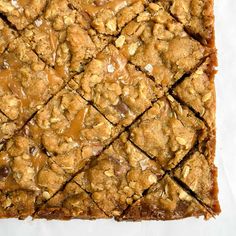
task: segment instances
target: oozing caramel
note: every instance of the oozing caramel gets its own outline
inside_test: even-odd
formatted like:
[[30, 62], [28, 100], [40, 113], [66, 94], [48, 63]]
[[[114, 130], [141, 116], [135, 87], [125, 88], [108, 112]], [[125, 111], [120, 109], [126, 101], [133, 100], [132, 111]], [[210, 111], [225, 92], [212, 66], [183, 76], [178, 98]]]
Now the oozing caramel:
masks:
[[72, 121], [71, 120], [70, 127], [64, 131], [63, 135], [70, 137], [74, 140], [79, 142], [80, 137], [80, 133], [82, 129], [84, 126], [84, 119], [88, 110], [88, 108], [83, 108], [85, 109], [80, 110]]

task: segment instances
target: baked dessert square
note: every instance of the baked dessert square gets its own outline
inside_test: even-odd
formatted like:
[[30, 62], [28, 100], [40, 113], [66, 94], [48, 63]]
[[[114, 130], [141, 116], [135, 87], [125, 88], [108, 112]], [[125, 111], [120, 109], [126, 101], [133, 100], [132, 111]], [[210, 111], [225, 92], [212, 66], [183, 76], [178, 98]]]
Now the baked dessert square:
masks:
[[[0, 56], [1, 70], [0, 75], [1, 81], [0, 88], [1, 92], [0, 109], [5, 116], [9, 118], [10, 122], [13, 122], [14, 126], [7, 123], [3, 124], [1, 128], [0, 140], [8, 139], [13, 130], [17, 131], [22, 128], [25, 123], [30, 119], [32, 115], [42, 107], [57, 91], [63, 87], [64, 83], [63, 79], [56, 70], [46, 65], [24, 41], [21, 37], [18, 37], [10, 42], [9, 42], [8, 46]], [[6, 127], [5, 126], [9, 127], [9, 131]]]
[[163, 220], [171, 220], [202, 216], [206, 219], [214, 217], [221, 212], [218, 200], [217, 169], [214, 163], [216, 134], [215, 119], [215, 107], [216, 99], [214, 81], [217, 63], [216, 51], [214, 41], [214, 24], [213, 1], [201, 0], [54, 0], [42, 1], [0, 0], [0, 218], [24, 218], [68, 220], [76, 218], [83, 219], [107, 219], [112, 218], [118, 221]]

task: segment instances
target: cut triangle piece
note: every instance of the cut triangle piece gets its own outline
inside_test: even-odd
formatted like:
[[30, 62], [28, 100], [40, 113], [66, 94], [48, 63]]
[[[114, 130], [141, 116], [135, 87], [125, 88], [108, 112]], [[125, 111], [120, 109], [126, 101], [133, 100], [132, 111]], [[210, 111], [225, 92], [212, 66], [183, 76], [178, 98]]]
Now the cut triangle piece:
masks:
[[214, 28], [213, 23], [214, 25], [213, 6], [213, 0], [159, 0], [163, 5], [167, 11], [168, 11], [179, 21], [184, 25], [185, 29], [190, 34], [199, 41], [203, 44], [212, 47], [214, 46]]
[[207, 160], [204, 155], [197, 151], [190, 156], [190, 157], [183, 165], [179, 167], [175, 170], [174, 175], [186, 185], [190, 190], [194, 192], [201, 201], [205, 204], [210, 207], [214, 214], [220, 214], [220, 208], [217, 196], [218, 195], [217, 178], [217, 169], [213, 164], [209, 164]]
[[73, 180], [65, 186], [64, 190], [60, 191], [54, 196], [44, 205], [38, 210], [34, 216], [36, 218], [56, 219], [67, 220], [74, 218], [86, 219], [90, 219], [107, 218], [103, 211], [101, 211], [86, 192], [76, 184]]
[[213, 129], [215, 125], [215, 98], [214, 77], [215, 73], [214, 66], [213, 67], [215, 58], [214, 55], [205, 60], [205, 62], [190, 76], [186, 78], [173, 89], [173, 95], [177, 96], [183, 102], [187, 105], [193, 108], [207, 123]]
[[173, 180], [169, 176], [165, 176], [162, 180], [152, 187], [150, 188], [145, 197], [142, 198], [137, 201], [129, 208], [125, 212], [118, 220], [172, 220], [184, 218], [193, 216], [195, 217], [204, 216], [205, 218], [209, 218], [212, 216], [208, 212], [196, 199], [191, 196], [185, 191]]

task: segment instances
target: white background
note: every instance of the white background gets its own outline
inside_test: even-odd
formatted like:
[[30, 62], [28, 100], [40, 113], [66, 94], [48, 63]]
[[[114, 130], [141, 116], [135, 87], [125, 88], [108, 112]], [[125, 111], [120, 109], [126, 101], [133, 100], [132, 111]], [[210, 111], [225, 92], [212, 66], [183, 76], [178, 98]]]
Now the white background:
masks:
[[219, 197], [222, 209], [222, 214], [215, 219], [207, 221], [200, 219], [188, 219], [179, 221], [163, 222], [157, 222], [153, 221], [149, 222], [126, 223], [128, 222], [118, 223], [112, 220], [83, 221], [79, 220], [72, 220], [67, 222], [39, 220], [34, 221], [28, 220], [24, 221], [20, 221], [12, 219], [8, 220], [0, 220], [0, 236], [47, 236], [52, 235], [61, 236], [70, 235], [81, 236], [85, 235], [108, 236], [121, 236], [125, 235], [134, 236], [153, 235], [157, 236], [164, 235], [169, 235], [182, 236], [189, 235], [193, 236], [198, 235], [217, 236], [221, 235], [228, 236], [236, 235], [236, 139], [236, 0], [215, 0], [216, 30], [216, 39], [218, 51], [219, 61], [218, 73], [216, 77], [217, 97], [217, 154], [216, 163], [219, 168], [219, 184], [220, 192]]

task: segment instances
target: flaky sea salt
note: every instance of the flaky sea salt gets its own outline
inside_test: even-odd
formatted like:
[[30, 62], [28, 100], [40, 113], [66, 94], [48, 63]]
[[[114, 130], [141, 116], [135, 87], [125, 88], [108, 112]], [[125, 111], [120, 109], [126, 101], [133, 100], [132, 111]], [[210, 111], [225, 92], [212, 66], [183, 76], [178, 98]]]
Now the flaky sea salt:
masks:
[[113, 73], [115, 70], [114, 66], [111, 64], [110, 63], [107, 67], [107, 71], [110, 73]]
[[34, 22], [37, 27], [40, 27], [42, 24], [43, 23], [41, 19], [36, 19]]
[[153, 70], [153, 66], [151, 64], [147, 64], [144, 68], [147, 72], [151, 73]]
[[141, 167], [142, 171], [146, 170], [148, 168], [148, 164], [146, 159], [144, 159], [139, 162]]
[[8, 63], [4, 58], [3, 63], [3, 67], [4, 69], [8, 69], [9, 68], [9, 64]]
[[13, 6], [16, 8], [20, 8], [19, 4], [18, 6], [18, 1], [16, 0], [11, 0], [12, 7]]

